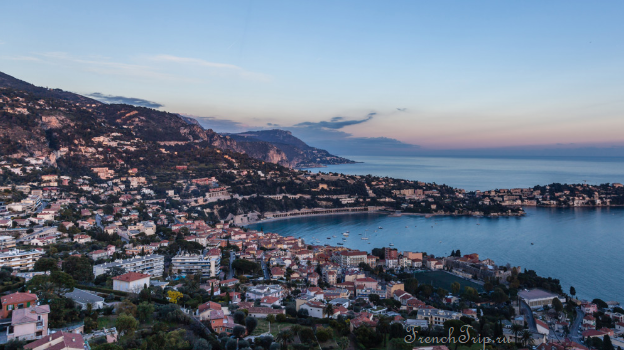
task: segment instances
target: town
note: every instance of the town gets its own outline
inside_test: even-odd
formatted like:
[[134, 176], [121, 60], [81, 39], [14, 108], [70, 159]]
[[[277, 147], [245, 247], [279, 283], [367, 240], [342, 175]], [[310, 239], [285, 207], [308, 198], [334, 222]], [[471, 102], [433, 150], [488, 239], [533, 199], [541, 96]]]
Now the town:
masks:
[[[0, 197], [0, 287], [2, 312], [0, 341], [3, 349], [82, 349], [105, 350], [134, 349], [411, 349], [415, 347], [433, 349], [431, 344], [407, 343], [408, 329], [417, 329], [420, 336], [441, 338], [470, 325], [471, 335], [510, 340], [504, 344], [487, 344], [487, 348], [551, 349], [612, 350], [624, 346], [624, 311], [616, 301], [577, 298], [574, 288], [564, 291], [557, 278], [537, 276], [536, 272], [519, 266], [501, 265], [472, 251], [464, 255], [458, 246], [449, 256], [435, 256], [422, 251], [379, 247], [364, 252], [245, 227], [249, 224], [297, 216], [375, 213], [389, 216], [410, 215], [524, 216], [523, 206], [588, 207], [619, 206], [624, 204], [623, 185], [553, 184], [528, 188], [469, 192], [444, 185], [376, 176], [318, 173], [290, 168], [242, 152], [236, 141], [187, 122], [178, 115], [126, 105], [106, 105], [81, 96], [52, 89], [30, 88], [29, 92], [1, 88]], [[458, 348], [458, 344], [435, 344], [435, 349]], [[463, 348], [482, 345], [462, 343]]]

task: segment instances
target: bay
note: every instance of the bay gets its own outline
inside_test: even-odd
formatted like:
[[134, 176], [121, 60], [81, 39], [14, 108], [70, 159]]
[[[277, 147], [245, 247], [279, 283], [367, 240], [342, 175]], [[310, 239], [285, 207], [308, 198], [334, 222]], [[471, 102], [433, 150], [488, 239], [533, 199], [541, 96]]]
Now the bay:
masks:
[[[478, 253], [481, 259], [491, 258], [499, 265], [509, 264], [536, 271], [541, 276], [560, 279], [564, 291], [568, 292], [570, 286], [574, 286], [579, 297], [591, 299], [598, 298], [605, 300], [623, 300], [624, 286], [624, 262], [622, 258], [624, 243], [624, 208], [525, 208], [526, 217], [490, 218], [436, 216], [429, 218], [414, 216], [391, 217], [383, 214], [358, 214], [302, 217], [258, 223], [248, 227], [289, 236], [301, 237], [309, 244], [328, 244], [336, 246], [339, 241], [346, 247], [370, 252], [372, 248], [389, 246], [390, 242], [400, 251], [422, 251], [439, 256], [448, 256], [452, 250], [460, 249], [463, 254]], [[347, 231], [351, 232], [344, 242], [341, 233]], [[368, 241], [360, 239], [365, 235], [369, 237]]]

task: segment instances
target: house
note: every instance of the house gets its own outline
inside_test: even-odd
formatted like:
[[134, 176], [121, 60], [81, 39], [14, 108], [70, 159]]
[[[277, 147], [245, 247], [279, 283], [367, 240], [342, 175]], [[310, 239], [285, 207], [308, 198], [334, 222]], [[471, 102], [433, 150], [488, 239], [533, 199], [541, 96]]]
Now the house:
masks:
[[17, 292], [1, 297], [2, 309], [2, 314], [1, 318], [7, 318], [11, 316], [12, 310], [27, 308], [31, 306], [31, 305], [35, 305], [38, 299], [36, 294], [28, 293], [23, 293]]
[[85, 343], [81, 334], [64, 332], [60, 331], [44, 337], [28, 344], [24, 345], [24, 349], [29, 350], [82, 350], [86, 348]]
[[285, 273], [284, 270], [279, 267], [274, 267], [270, 270], [272, 278], [273, 279], [279, 279], [284, 278]]
[[91, 237], [87, 235], [75, 235], [73, 239], [74, 242], [82, 244], [93, 241], [92, 240]]
[[325, 314], [325, 310], [326, 306], [324, 303], [317, 301], [309, 301], [302, 305], [301, 305], [300, 309], [304, 309], [308, 311], [308, 315], [312, 317], [321, 318], [323, 318]]
[[81, 306], [83, 310], [87, 309], [87, 305], [90, 304], [92, 305], [92, 309], [102, 309], [104, 306], [104, 301], [105, 299], [91, 292], [75, 288], [72, 292], [66, 293], [64, 296], [70, 299], [74, 300], [74, 302]]
[[129, 272], [122, 275], [113, 278], [113, 290], [128, 292], [137, 293], [145, 287], [150, 285], [150, 275], [141, 273]]
[[538, 333], [542, 334], [547, 335], [550, 333], [548, 325], [544, 322], [538, 319], [535, 319], [536, 326], [537, 330]]
[[109, 255], [107, 250], [96, 250], [87, 254], [92, 260], [96, 261], [99, 259], [104, 259], [108, 257]]
[[280, 298], [276, 297], [264, 296], [266, 297], [261, 298], [260, 303], [261, 306], [266, 307], [271, 307], [274, 305], [279, 306], [280, 304]]
[[13, 310], [11, 318], [11, 323], [7, 331], [7, 340], [30, 340], [39, 339], [44, 336], [48, 336], [48, 315], [50, 312], [50, 305], [35, 305], [30, 307], [21, 309]]

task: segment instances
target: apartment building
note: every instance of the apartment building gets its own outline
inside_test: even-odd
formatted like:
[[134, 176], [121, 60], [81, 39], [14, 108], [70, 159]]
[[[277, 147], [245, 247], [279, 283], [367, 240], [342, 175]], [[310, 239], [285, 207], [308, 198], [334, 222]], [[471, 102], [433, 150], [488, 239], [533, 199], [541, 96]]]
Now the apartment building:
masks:
[[16, 247], [16, 241], [14, 237], [10, 236], [0, 236], [0, 249], [4, 250], [5, 249], [11, 249]]
[[156, 254], [151, 254], [153, 255], [139, 256], [129, 259], [118, 259], [113, 262], [96, 265], [93, 268], [94, 275], [97, 276], [108, 272], [111, 268], [116, 267], [122, 268], [127, 272], [134, 272], [148, 274], [154, 277], [160, 277], [163, 275], [164, 267], [164, 256]]
[[341, 251], [340, 254], [340, 265], [344, 267], [345, 266], [357, 266], [361, 263], [367, 263], [368, 257], [367, 252], [355, 251]]
[[172, 258], [172, 273], [174, 274], [187, 276], [199, 273], [205, 278], [215, 277], [220, 273], [221, 251], [218, 249], [211, 249], [201, 254], [191, 254], [187, 253], [179, 254]]
[[9, 251], [4, 253], [0, 253], [0, 266], [9, 266], [14, 270], [27, 271], [33, 269], [36, 261], [43, 255], [43, 251], [35, 249], [27, 251], [16, 249], [10, 249]]

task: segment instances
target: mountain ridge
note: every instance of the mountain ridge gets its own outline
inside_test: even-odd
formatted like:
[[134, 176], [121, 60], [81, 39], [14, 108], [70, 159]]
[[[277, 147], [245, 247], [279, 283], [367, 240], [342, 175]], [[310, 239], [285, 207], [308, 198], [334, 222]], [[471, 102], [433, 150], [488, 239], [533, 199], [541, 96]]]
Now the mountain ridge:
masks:
[[[50, 154], [54, 152], [55, 139], [65, 139], [68, 134], [80, 138], [81, 134], [72, 129], [77, 127], [91, 137], [101, 128], [97, 123], [114, 128], [121, 128], [146, 141], [161, 143], [186, 143], [207, 142], [216, 148], [246, 154], [256, 159], [289, 167], [314, 166], [319, 165], [306, 158], [309, 148], [303, 141], [297, 139], [300, 147], [304, 147], [305, 151], [283, 145], [281, 147], [273, 143], [257, 139], [245, 139], [237, 136], [223, 135], [209, 129], [205, 129], [193, 118], [149, 108], [123, 104], [108, 104], [74, 93], [61, 90], [39, 87], [0, 72], [0, 107], [3, 117], [0, 123], [0, 150], [23, 155], [27, 154], [34, 155]], [[56, 130], [67, 128], [65, 135]], [[22, 104], [20, 100], [29, 100], [28, 104]]]

